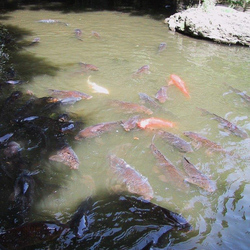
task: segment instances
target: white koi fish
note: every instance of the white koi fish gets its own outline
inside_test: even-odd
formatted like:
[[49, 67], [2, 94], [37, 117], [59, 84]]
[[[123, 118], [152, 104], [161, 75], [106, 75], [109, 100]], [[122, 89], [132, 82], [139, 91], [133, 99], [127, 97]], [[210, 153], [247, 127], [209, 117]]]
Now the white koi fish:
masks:
[[90, 79], [91, 76], [89, 76], [87, 82], [94, 92], [98, 93], [109, 94], [109, 91], [105, 88], [96, 84], [95, 82], [91, 82]]

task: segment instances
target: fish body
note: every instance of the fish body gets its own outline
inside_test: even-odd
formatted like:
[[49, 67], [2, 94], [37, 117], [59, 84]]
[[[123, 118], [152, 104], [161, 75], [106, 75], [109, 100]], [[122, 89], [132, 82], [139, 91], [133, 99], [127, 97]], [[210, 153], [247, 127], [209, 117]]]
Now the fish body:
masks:
[[185, 179], [183, 175], [178, 168], [173, 165], [170, 160], [166, 158], [156, 146], [152, 142], [150, 146], [151, 151], [156, 158], [160, 167], [160, 171], [164, 174], [165, 177], [167, 182], [170, 182], [179, 187], [183, 188], [185, 185], [184, 181]]
[[170, 77], [169, 85], [173, 84], [177, 86], [187, 97], [191, 97], [190, 96], [186, 88], [185, 83], [180, 77], [174, 74], [171, 74]]
[[139, 95], [140, 99], [147, 103], [152, 107], [157, 109], [161, 109], [162, 107], [152, 98], [146, 94], [144, 93], [139, 93]]
[[167, 96], [167, 92], [168, 86], [164, 86], [160, 88], [160, 90], [156, 93], [155, 98], [161, 103], [163, 103], [168, 99], [170, 98]]
[[4, 155], [8, 158], [9, 158], [17, 154], [18, 154], [18, 153], [21, 149], [21, 148], [20, 144], [14, 141], [10, 141], [7, 145], [7, 146], [4, 150]]
[[27, 46], [31, 46], [39, 43], [40, 42], [40, 38], [38, 37], [36, 38], [34, 38], [30, 44]]
[[194, 132], [186, 131], [185, 130], [184, 135], [188, 137], [195, 142], [198, 143], [198, 146], [202, 146], [202, 145], [208, 148], [212, 151], [222, 152], [223, 153], [227, 153], [227, 151], [220, 145], [199, 134]]
[[132, 76], [134, 77], [138, 77], [142, 75], [143, 74], [150, 74], [150, 70], [149, 72], [150, 66], [149, 65], [145, 65], [141, 67], [134, 73], [133, 74]]
[[84, 71], [97, 71], [100, 69], [98, 67], [92, 64], [89, 64], [81, 62], [79, 64], [82, 68]]
[[83, 92], [75, 91], [70, 91], [58, 90], [50, 89], [49, 92], [52, 96], [55, 96], [62, 99], [69, 98], [77, 98], [86, 99], [88, 100], [92, 98], [92, 96], [84, 93]]
[[79, 132], [75, 137], [76, 140], [80, 140], [86, 138], [92, 138], [98, 136], [102, 134], [110, 131], [118, 127], [119, 124], [120, 126], [120, 122], [116, 121], [112, 122], [105, 122], [91, 126], [88, 127], [80, 131]]
[[109, 155], [110, 167], [111, 172], [115, 177], [116, 178], [118, 183], [125, 186], [125, 187], [129, 192], [137, 194], [141, 196], [145, 199], [147, 200], [151, 200], [152, 199], [154, 195], [153, 190], [146, 177], [142, 176], [139, 172], [129, 165], [122, 159], [113, 154]]
[[79, 164], [79, 160], [76, 154], [70, 146], [66, 146], [61, 149], [62, 150], [57, 151], [56, 155], [53, 155], [49, 157], [49, 160], [53, 161], [60, 162], [70, 167], [70, 169], [78, 169], [80, 162]]
[[139, 120], [137, 124], [139, 128], [144, 129], [148, 128], [149, 129], [161, 128], [168, 127], [174, 127], [174, 123], [170, 121], [165, 120], [153, 117], [149, 118]]
[[213, 119], [217, 120], [223, 128], [228, 130], [229, 131], [233, 134], [239, 137], [244, 138], [248, 138], [248, 136], [247, 132], [240, 128], [236, 125], [225, 119], [219, 116], [204, 109], [200, 108], [197, 109], [201, 110], [204, 113], [213, 116]]
[[45, 242], [50, 241], [60, 236], [64, 230], [69, 230], [68, 225], [62, 224], [56, 222], [42, 221], [37, 222], [32, 222], [26, 223], [18, 227], [6, 230], [0, 233], [0, 243], [8, 249], [23, 249], [26, 247], [44, 243]]
[[[250, 103], [250, 96], [246, 94], [242, 91], [233, 87], [228, 85], [231, 90], [242, 97], [242, 99], [248, 103], [249, 105]], [[227, 85], [226, 82], [225, 85]]]
[[93, 32], [92, 30], [91, 35], [99, 39], [101, 38], [100, 34], [98, 32], [94, 31]]
[[160, 44], [158, 48], [158, 53], [159, 53], [166, 49], [167, 44], [164, 42], [160, 43]]
[[215, 189], [215, 184], [205, 175], [201, 172], [191, 163], [186, 159], [188, 158], [183, 157], [183, 166], [185, 171], [189, 177], [185, 179], [188, 181], [188, 182], [198, 186], [209, 192], [214, 192], [216, 188]]
[[81, 39], [82, 31], [81, 30], [77, 28], [77, 29], [74, 30], [75, 36], [76, 38], [82, 41], [84, 40]]
[[161, 136], [162, 140], [163, 139], [176, 148], [181, 152], [185, 152], [185, 153], [189, 152], [193, 152], [193, 150], [190, 144], [181, 138], [169, 132], [161, 130], [157, 130], [157, 132], [156, 133]]
[[137, 122], [139, 121], [140, 117], [141, 116], [138, 115], [134, 116], [130, 118], [126, 121], [122, 122], [121, 126], [123, 127], [125, 131], [131, 131], [129, 130], [133, 129], [137, 127]]
[[70, 25], [68, 24], [67, 23], [52, 19], [43, 19], [36, 22], [43, 23], [60, 23], [66, 25], [66, 26]]
[[146, 107], [145, 106], [134, 103], [121, 101], [117, 100], [113, 100], [109, 103], [113, 106], [118, 107], [124, 110], [128, 113], [134, 113], [132, 112], [141, 113], [145, 113], [149, 115], [153, 113], [152, 110], [151, 110]]
[[105, 94], [109, 94], [109, 91], [105, 88], [96, 84], [95, 82], [91, 82], [90, 80], [90, 76], [89, 75], [87, 82], [90, 87], [91, 87], [94, 92], [99, 93]]

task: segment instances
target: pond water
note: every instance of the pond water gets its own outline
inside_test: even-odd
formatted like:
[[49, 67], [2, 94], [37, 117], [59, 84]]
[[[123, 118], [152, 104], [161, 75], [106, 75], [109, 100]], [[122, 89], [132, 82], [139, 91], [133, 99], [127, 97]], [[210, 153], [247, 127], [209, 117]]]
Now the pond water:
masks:
[[[63, 187], [56, 194], [44, 198], [35, 204], [34, 214], [44, 214], [65, 222], [83, 199], [94, 193], [101, 193], [106, 190], [109, 164], [107, 157], [110, 152], [118, 152], [119, 156], [143, 175], [147, 177], [154, 191], [153, 202], [183, 215], [193, 227], [192, 231], [182, 237], [171, 245], [171, 249], [248, 249], [250, 229], [250, 179], [250, 138], [243, 139], [221, 129], [218, 122], [209, 115], [203, 115], [196, 107], [203, 108], [235, 123], [250, 134], [249, 105], [238, 95], [231, 90], [229, 85], [250, 94], [250, 53], [249, 48], [243, 47], [221, 45], [206, 41], [189, 38], [180, 34], [170, 32], [162, 20], [156, 20], [149, 16], [138, 16], [127, 13], [101, 11], [97, 12], [64, 13], [55, 11], [25, 9], [7, 13], [1, 22], [5, 25], [10, 25], [21, 34], [23, 43], [31, 42], [36, 37], [40, 37], [40, 43], [34, 46], [26, 46], [15, 58], [19, 73], [27, 77], [28, 83], [21, 85], [22, 91], [30, 90], [38, 97], [49, 96], [48, 89], [71, 90], [81, 91], [94, 97], [89, 100], [82, 100], [71, 106], [65, 106], [65, 110], [81, 116], [86, 127], [99, 123], [111, 121], [126, 120], [133, 115], [110, 105], [108, 100], [118, 100], [147, 105], [140, 100], [139, 93], [145, 93], [153, 98], [161, 87], [168, 83], [171, 74], [176, 74], [184, 80], [190, 95], [188, 99], [174, 84], [168, 88], [169, 99], [164, 103], [159, 103], [164, 109], [154, 110], [153, 117], [174, 121], [175, 127], [165, 129], [188, 141], [182, 132], [189, 131], [197, 132], [222, 146], [235, 154], [208, 153], [204, 147], [197, 148], [191, 153], [183, 154], [156, 136], [154, 142], [158, 149], [179, 168], [183, 170], [181, 160], [184, 155], [201, 171], [216, 182], [217, 191], [210, 193], [190, 183], [185, 190], [180, 190], [172, 183], [165, 182], [160, 173], [156, 171], [156, 159], [149, 149], [154, 131], [136, 129], [127, 132], [121, 128], [98, 137], [70, 142], [80, 161], [79, 171], [69, 170], [67, 166], [45, 160], [45, 167], [50, 175], [57, 176], [58, 184]], [[87, 81], [91, 74], [90, 80], [109, 90], [109, 94], [93, 93]], [[100, 71], [82, 72], [79, 62], [96, 65]], [[133, 73], [144, 65], [149, 65], [150, 74], [143, 74], [139, 77], [133, 77]], [[69, 24], [57, 23], [38, 23], [42, 19], [54, 19]], [[75, 37], [74, 29], [82, 29], [81, 41]], [[158, 53], [158, 45], [163, 42], [167, 44], [166, 49]], [[99, 32], [100, 38], [93, 36], [92, 31]], [[141, 117], [151, 117], [145, 114]]]

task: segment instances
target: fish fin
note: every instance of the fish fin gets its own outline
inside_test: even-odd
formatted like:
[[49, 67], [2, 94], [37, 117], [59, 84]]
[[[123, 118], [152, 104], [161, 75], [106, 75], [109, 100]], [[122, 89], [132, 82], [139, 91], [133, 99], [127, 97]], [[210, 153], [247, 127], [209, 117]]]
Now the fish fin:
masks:
[[49, 159], [50, 160], [59, 162], [63, 162], [65, 160], [61, 159], [63, 158], [57, 155], [52, 155], [54, 156], [50, 156]]
[[174, 83], [171, 79], [168, 83], [168, 86], [175, 84]]

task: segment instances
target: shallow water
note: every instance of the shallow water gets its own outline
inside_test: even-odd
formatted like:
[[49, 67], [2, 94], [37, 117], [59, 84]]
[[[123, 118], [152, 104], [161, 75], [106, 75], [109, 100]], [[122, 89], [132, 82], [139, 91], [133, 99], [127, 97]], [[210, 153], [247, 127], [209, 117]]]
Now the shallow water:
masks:
[[[132, 116], [109, 105], [107, 101], [113, 99], [130, 102], [141, 103], [138, 93], [143, 92], [153, 97], [158, 90], [168, 82], [171, 74], [177, 74], [185, 81], [191, 97], [187, 99], [177, 87], [171, 85], [168, 90], [169, 100], [160, 105], [171, 112], [155, 111], [153, 116], [173, 121], [176, 126], [167, 130], [189, 141], [183, 134], [184, 131], [195, 131], [220, 144], [227, 150], [233, 151], [236, 155], [224, 155], [220, 153], [208, 154], [204, 148], [197, 149], [192, 153], [184, 154], [196, 167], [216, 182], [217, 191], [209, 193], [196, 186], [189, 184], [185, 190], [180, 191], [173, 185], [163, 181], [155, 169], [156, 161], [149, 148], [153, 135], [153, 131], [134, 130], [127, 132], [122, 129], [95, 138], [72, 142], [72, 147], [81, 161], [79, 171], [69, 170], [66, 166], [45, 161], [46, 176], [57, 175], [59, 186], [63, 182], [63, 186], [56, 196], [52, 195], [35, 204], [35, 214], [45, 214], [64, 221], [83, 199], [95, 192], [100, 193], [106, 190], [108, 163], [107, 157], [110, 152], [118, 152], [120, 157], [142, 174], [147, 177], [155, 193], [153, 202], [183, 215], [193, 227], [193, 231], [171, 246], [172, 249], [247, 249], [249, 245], [250, 220], [249, 204], [250, 198], [249, 163], [250, 138], [242, 139], [226, 132], [218, 127], [218, 123], [209, 116], [203, 116], [197, 107], [201, 107], [233, 122], [250, 133], [249, 105], [238, 95], [232, 92], [225, 83], [250, 94], [249, 84], [250, 74], [250, 55], [249, 48], [243, 47], [226, 46], [186, 37], [182, 35], [170, 32], [164, 23], [153, 19], [148, 16], [135, 16], [125, 13], [101, 11], [63, 14], [59, 12], [20, 10], [8, 14], [8, 19], [2, 21], [3, 24], [15, 26], [23, 35], [23, 41], [30, 42], [36, 37], [40, 37], [40, 43], [34, 46], [26, 47], [19, 54], [16, 60], [19, 71], [26, 74], [29, 82], [22, 85], [22, 90], [32, 90], [37, 97], [48, 96], [48, 89], [77, 90], [94, 96], [89, 100], [83, 100], [64, 109], [82, 116], [86, 126], [108, 121], [125, 120]], [[164, 155], [182, 170], [182, 154], [156, 136], [154, 142]], [[109, 95], [93, 93], [87, 83], [89, 74], [92, 81], [108, 89]], [[99, 67], [99, 71], [89, 72], [80, 72], [79, 62], [91, 63]], [[132, 74], [143, 65], [150, 65], [150, 74], [145, 74], [138, 78], [133, 78]], [[41, 19], [55, 19], [70, 24], [67, 26], [60, 23], [50, 24], [36, 22]], [[73, 31], [77, 28], [82, 30], [82, 41], [76, 39]], [[164, 51], [157, 53], [159, 44], [166, 41], [167, 46]], [[99, 32], [101, 39], [91, 36], [92, 31]], [[91, 180], [91, 176], [94, 180], [95, 189]]]

